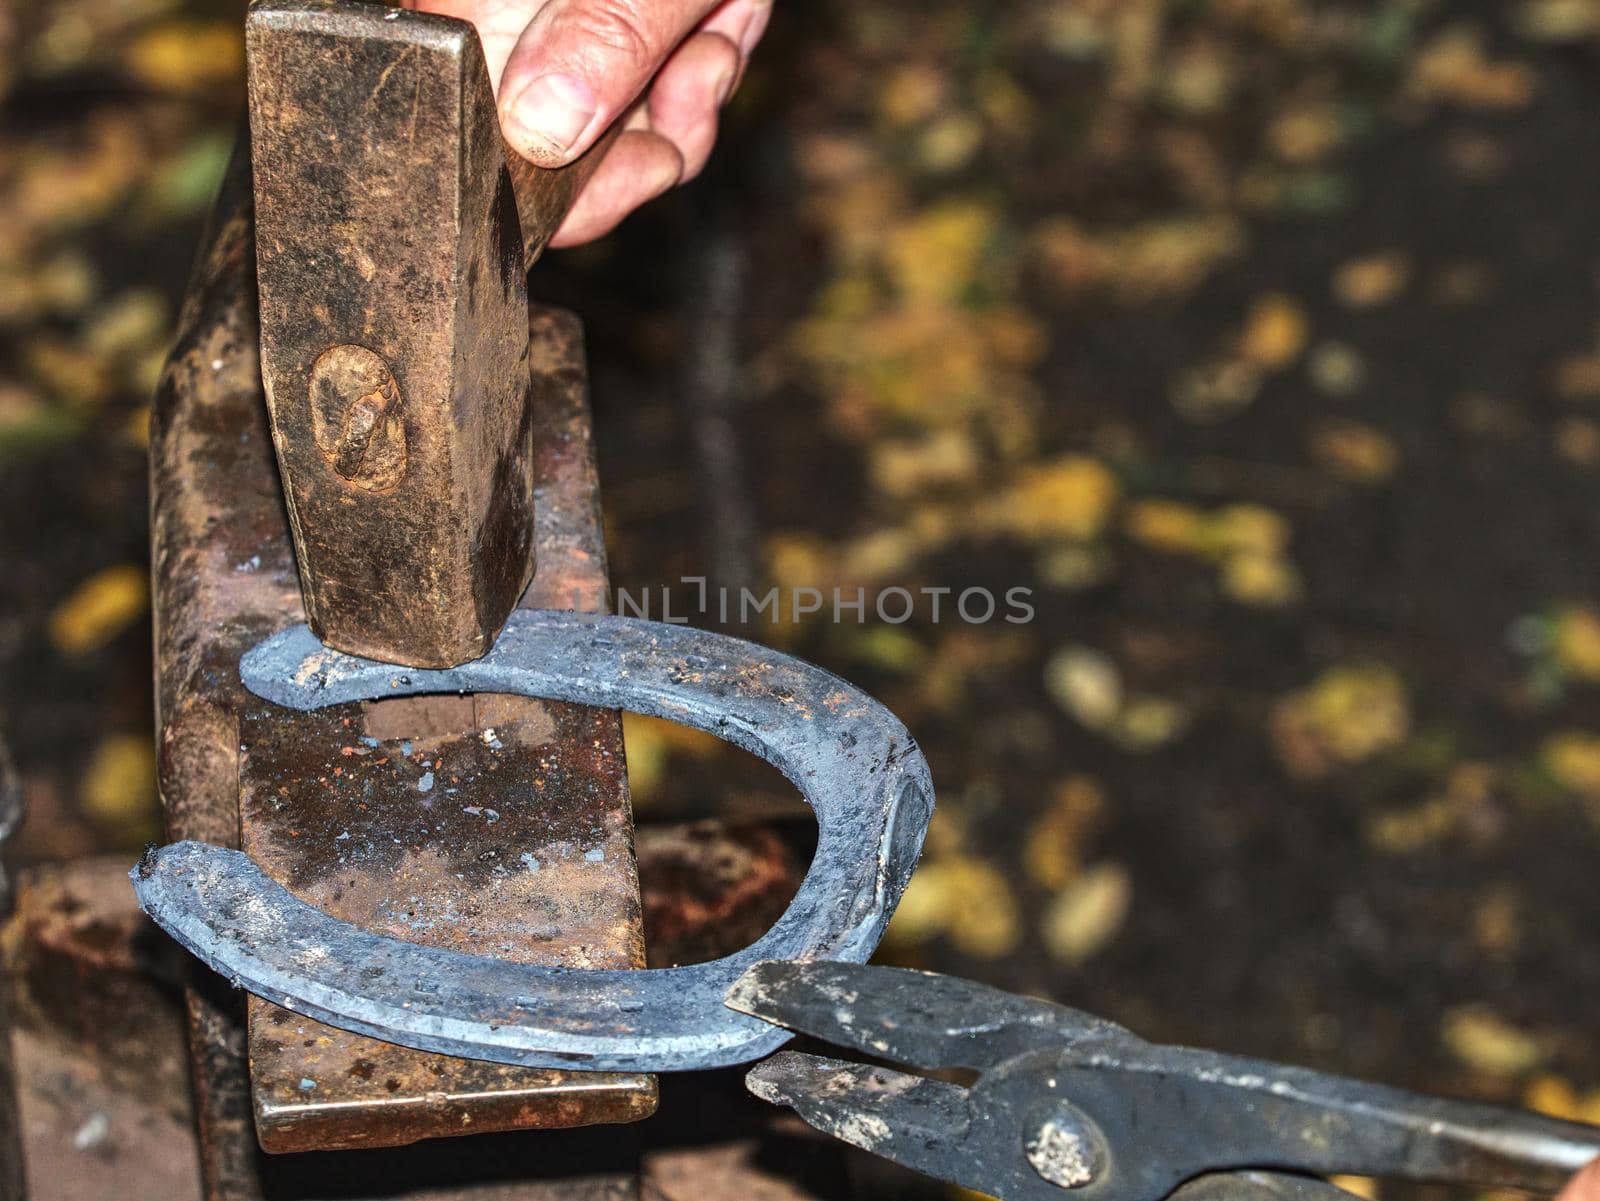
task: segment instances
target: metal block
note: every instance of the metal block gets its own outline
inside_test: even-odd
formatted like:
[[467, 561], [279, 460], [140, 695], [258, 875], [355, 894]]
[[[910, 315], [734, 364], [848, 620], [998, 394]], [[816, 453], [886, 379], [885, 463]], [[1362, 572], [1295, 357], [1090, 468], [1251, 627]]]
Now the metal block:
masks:
[[[304, 619], [258, 369], [248, 152], [236, 153], [179, 320], [179, 336], [157, 395], [152, 428], [152, 550], [155, 575], [160, 785], [169, 836], [238, 844], [242, 728], [277, 710], [244, 692], [238, 680], [238, 656], [270, 632]], [[605, 568], [577, 322], [567, 314], [540, 309], [533, 318], [532, 350], [539, 445], [541, 575], [527, 602], [593, 606], [604, 598]], [[623, 1086], [615, 1079], [534, 1072], [469, 1080], [469, 1061], [439, 1058], [438, 1088], [396, 1120], [386, 1074], [346, 1074], [343, 1084], [353, 1114], [367, 1114], [370, 1145], [500, 1126], [514, 1116], [499, 1094], [516, 1089], [515, 1125], [572, 1124], [618, 1117]], [[210, 977], [189, 992], [197, 1109], [209, 1196], [230, 1199], [258, 1196], [260, 1166], [252, 1149], [252, 1106], [234, 997]], [[607, 797], [606, 828], [618, 851], [609, 857], [604, 903], [618, 921], [585, 927], [591, 955], [633, 963], [640, 941], [625, 792], [613, 770], [608, 793], [590, 776], [574, 805], [586, 813]], [[563, 735], [616, 730], [615, 716], [590, 713], [582, 720], [546, 709], [541, 717], [511, 700], [493, 719], [510, 728], [548, 723]], [[318, 1128], [312, 1114], [295, 1114], [299, 1077], [283, 1066], [293, 1097], [271, 1090], [258, 1094], [279, 1116], [293, 1114], [300, 1136]], [[653, 1103], [653, 1081], [634, 1076], [630, 1104], [636, 1116]], [[525, 763], [532, 750], [514, 733], [509, 759]], [[377, 717], [385, 734], [398, 733], [398, 712]], [[565, 952], [557, 937], [538, 948], [553, 957]], [[341, 725], [332, 755], [353, 741]], [[475, 1115], [492, 1110], [501, 1116], [478, 1125]], [[503, 702], [478, 697], [479, 712]], [[455, 735], [478, 734], [464, 722]], [[354, 1141], [347, 1125], [338, 1145]], [[578, 762], [592, 752], [566, 751]], [[612, 747], [620, 764], [620, 732]]]

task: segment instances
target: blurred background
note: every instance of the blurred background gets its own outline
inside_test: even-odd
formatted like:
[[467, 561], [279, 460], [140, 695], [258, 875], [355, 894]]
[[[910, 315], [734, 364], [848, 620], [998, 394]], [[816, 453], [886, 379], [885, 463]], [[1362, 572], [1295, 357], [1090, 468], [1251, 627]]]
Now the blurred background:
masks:
[[[698, 575], [734, 588], [866, 589], [867, 614], [729, 626], [817, 660], [881, 696], [914, 730], [931, 759], [941, 802], [927, 853], [883, 956], [1042, 994], [1110, 1016], [1150, 1035], [1600, 1119], [1600, 141], [1600, 4], [1590, 0], [812, 0], [782, 4], [706, 178], [640, 214], [604, 243], [541, 262], [531, 288], [586, 321], [614, 583], [636, 595]], [[212, 0], [51, 0], [0, 9], [0, 724], [12, 745], [31, 812], [15, 846], [24, 863], [136, 849], [160, 833], [153, 781], [145, 462], [147, 410], [185, 278], [242, 106], [241, 6]], [[632, 721], [627, 740], [640, 821], [715, 811], [771, 816], [797, 807], [783, 781], [741, 754], [659, 723]], [[878, 621], [872, 597], [887, 588], [1031, 589], [1032, 622], [935, 620]]]

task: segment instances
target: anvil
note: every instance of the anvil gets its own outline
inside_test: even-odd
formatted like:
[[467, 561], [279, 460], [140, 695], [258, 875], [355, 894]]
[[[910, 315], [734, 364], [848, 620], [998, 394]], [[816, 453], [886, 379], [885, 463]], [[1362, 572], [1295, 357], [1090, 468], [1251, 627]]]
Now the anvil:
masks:
[[[607, 581], [580, 326], [572, 314], [528, 303], [524, 272], [568, 208], [592, 159], [563, 172], [538, 172], [502, 147], [482, 53], [468, 24], [364, 3], [257, 3], [248, 21], [251, 116], [204, 239], [154, 406], [151, 451], [160, 785], [168, 835], [241, 847], [275, 879], [336, 917], [429, 945], [485, 948], [512, 962], [627, 968], [643, 966], [643, 937], [620, 719], [615, 710], [491, 695], [408, 698], [299, 714], [259, 700], [237, 678], [240, 656], [267, 635], [309, 619], [326, 640], [393, 660], [442, 665], [481, 655], [514, 606], [604, 610]], [[211, 1198], [259, 1195], [255, 1140], [270, 1151], [383, 1146], [460, 1133], [634, 1120], [653, 1111], [656, 1085], [650, 1075], [529, 1070], [411, 1051], [314, 1023], [252, 998], [248, 1008], [200, 975], [189, 996], [203, 1164]], [[600, 855], [580, 871], [528, 871], [523, 854], [556, 865], [577, 828]]]

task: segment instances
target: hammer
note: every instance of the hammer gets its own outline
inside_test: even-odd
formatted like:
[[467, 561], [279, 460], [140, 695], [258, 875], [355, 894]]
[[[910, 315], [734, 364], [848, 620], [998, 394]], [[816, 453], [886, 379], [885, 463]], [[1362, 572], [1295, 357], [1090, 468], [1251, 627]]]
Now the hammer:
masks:
[[256, 0], [247, 17], [248, 89], [256, 219], [262, 374], [309, 626], [328, 646], [370, 658], [419, 667], [454, 666], [485, 654], [533, 576], [534, 556], [526, 275], [610, 143], [607, 137], [576, 162], [555, 171], [537, 168], [503, 143], [481, 46], [469, 22], [353, 0]]

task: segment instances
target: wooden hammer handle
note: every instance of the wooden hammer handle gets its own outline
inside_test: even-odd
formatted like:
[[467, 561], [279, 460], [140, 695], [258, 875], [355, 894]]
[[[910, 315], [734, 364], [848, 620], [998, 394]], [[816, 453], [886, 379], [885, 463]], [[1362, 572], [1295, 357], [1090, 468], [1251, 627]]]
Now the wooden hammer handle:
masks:
[[523, 240], [525, 267], [531, 267], [561, 224], [602, 159], [620, 134], [623, 118], [619, 118], [588, 151], [571, 163], [559, 168], [541, 168], [524, 157], [509, 144], [502, 146], [514, 192]]

